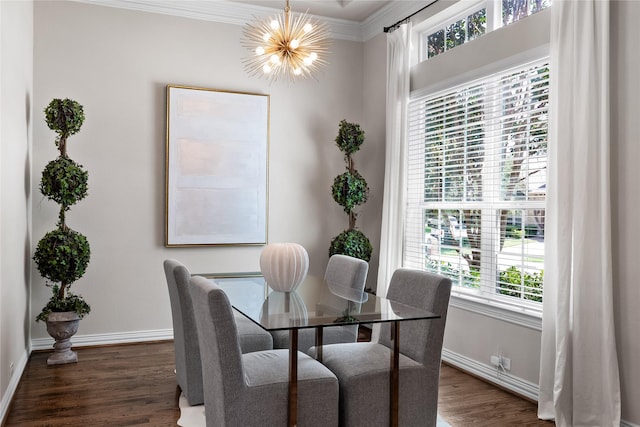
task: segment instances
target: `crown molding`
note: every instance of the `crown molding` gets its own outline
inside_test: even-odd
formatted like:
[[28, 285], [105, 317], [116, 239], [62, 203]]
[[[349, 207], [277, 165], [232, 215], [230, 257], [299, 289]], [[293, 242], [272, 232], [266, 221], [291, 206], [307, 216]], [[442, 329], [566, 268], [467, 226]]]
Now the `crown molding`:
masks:
[[425, 6], [425, 1], [414, 1], [396, 0], [378, 11], [362, 22], [361, 26], [362, 32], [362, 41], [366, 41], [374, 37], [383, 32], [385, 26], [389, 26], [397, 22], [414, 13]]
[[[76, 2], [88, 4], [113, 7], [131, 10], [155, 13], [236, 25], [245, 25], [250, 20], [263, 18], [283, 11], [261, 6], [225, 1], [169, 0], [70, 0]], [[336, 39], [361, 42], [366, 41], [383, 32], [383, 28], [414, 12], [424, 5], [424, 1], [413, 1], [395, 0], [362, 22], [325, 17], [312, 16], [328, 24], [330, 31], [330, 37]]]
[[[148, 12], [237, 25], [244, 25], [254, 19], [259, 19], [282, 12], [282, 10], [265, 7], [225, 1], [161, 0], [70, 0], [76, 2], [88, 4], [120, 8], [130, 10]], [[312, 16], [328, 24], [331, 38], [354, 41], [363, 41], [361, 23], [333, 18]]]

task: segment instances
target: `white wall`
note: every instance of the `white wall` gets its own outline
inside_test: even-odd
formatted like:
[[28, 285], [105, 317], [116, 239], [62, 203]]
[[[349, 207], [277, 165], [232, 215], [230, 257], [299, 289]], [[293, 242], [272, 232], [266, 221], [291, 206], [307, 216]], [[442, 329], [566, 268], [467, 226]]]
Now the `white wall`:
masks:
[[369, 185], [370, 191], [369, 199], [362, 207], [356, 224], [369, 238], [374, 246], [367, 283], [367, 287], [377, 290], [377, 274], [379, 263], [379, 252], [385, 167], [386, 97], [386, 36], [382, 33], [364, 43], [364, 70], [362, 78], [364, 107], [362, 126], [366, 133], [366, 140], [356, 158], [356, 167], [366, 179]]
[[29, 346], [29, 294], [28, 290], [30, 261], [30, 240], [29, 229], [31, 210], [30, 158], [33, 85], [32, 77], [33, 63], [32, 57], [33, 35], [33, 6], [31, 2], [1, 1], [0, 7], [0, 225], [0, 420], [6, 409], [28, 356]]
[[[362, 92], [363, 54], [361, 42], [333, 41], [328, 65], [317, 81], [310, 80], [292, 85], [277, 83], [269, 86], [267, 81], [248, 77], [241, 65], [247, 51], [240, 45], [240, 26], [79, 3], [57, 2], [35, 2], [34, 75], [34, 171], [39, 171], [55, 156], [54, 133], [45, 126], [42, 111], [53, 97], [70, 97], [85, 107], [86, 121], [81, 131], [69, 139], [69, 155], [89, 171], [89, 196], [71, 208], [67, 218], [68, 225], [89, 237], [93, 256], [85, 276], [72, 287], [92, 304], [92, 313], [81, 322], [78, 339], [85, 335], [135, 333], [139, 331], [164, 331], [171, 329], [171, 315], [161, 262], [169, 257], [181, 260], [194, 272], [258, 271], [261, 247], [230, 247], [164, 248], [165, 148], [165, 86], [169, 84], [271, 94], [271, 119], [269, 177], [269, 241], [295, 241], [306, 247], [311, 258], [310, 275], [323, 276], [330, 240], [347, 226], [347, 216], [331, 197], [330, 187], [334, 177], [344, 171], [344, 161], [334, 141], [341, 118], [362, 123]], [[34, 243], [55, 226], [58, 206], [38, 194], [38, 174], [34, 174], [33, 231]], [[35, 269], [32, 285], [34, 311], [45, 303], [49, 293]], [[34, 339], [47, 338], [44, 326], [33, 322], [32, 335]], [[356, 157], [364, 168], [367, 152], [377, 148], [366, 143]], [[364, 213], [358, 224], [366, 225]]]
[[[257, 270], [260, 247], [175, 249], [164, 248], [164, 145], [165, 85], [169, 83], [271, 94], [270, 208], [269, 235], [271, 241], [297, 241], [309, 249], [312, 276], [322, 276], [330, 239], [346, 227], [346, 216], [329, 195], [332, 178], [343, 171], [342, 157], [334, 143], [338, 122], [343, 118], [361, 123], [368, 138], [356, 156], [356, 165], [371, 187], [370, 199], [361, 209], [358, 225], [370, 238], [375, 247], [370, 277], [376, 277], [384, 162], [384, 112], [386, 65], [386, 37], [381, 34], [363, 44], [336, 40], [332, 49], [331, 64], [317, 82], [267, 85], [264, 81], [248, 78], [240, 66], [244, 52], [239, 45], [240, 27], [77, 3], [37, 2], [35, 6], [33, 131], [33, 181], [24, 192], [33, 191], [33, 244], [56, 223], [57, 207], [41, 198], [37, 190], [39, 172], [56, 154], [53, 134], [44, 124], [42, 111], [52, 97], [72, 97], [83, 104], [88, 118], [82, 131], [70, 139], [70, 155], [90, 171], [90, 196], [72, 208], [68, 224], [87, 235], [92, 245], [93, 257], [86, 276], [73, 287], [93, 305], [93, 312], [82, 322], [79, 336], [171, 329], [171, 322], [161, 263], [167, 256], [183, 260], [194, 271], [236, 271]], [[640, 179], [637, 164], [640, 104], [638, 100], [640, 64], [636, 51], [639, 36], [633, 27], [640, 15], [640, 3], [612, 2], [613, 55], [612, 62], [612, 145], [614, 244], [617, 338], [622, 382], [623, 420], [640, 426], [640, 335], [639, 286], [640, 268], [634, 257], [640, 231], [637, 215], [640, 202], [636, 187]], [[537, 384], [540, 346], [539, 331], [453, 307], [449, 315], [445, 341], [445, 352], [475, 366], [488, 365], [488, 356], [499, 347], [512, 361], [512, 377], [524, 387]], [[4, 275], [29, 275], [18, 268], [9, 273], [4, 264], [7, 248], [15, 248], [16, 239], [7, 241], [5, 221], [8, 194], [0, 193], [2, 228], [2, 282], [0, 372], [6, 373], [5, 361], [13, 356], [6, 335], [27, 336], [12, 325], [16, 306], [4, 299], [9, 289]], [[32, 271], [34, 315], [49, 297], [37, 272]], [[20, 166], [5, 159], [6, 114], [3, 84], [2, 127], [2, 187], [16, 188], [5, 179], [5, 165]], [[2, 82], [6, 82], [5, 24], [9, 2], [2, 1]], [[34, 339], [46, 337], [43, 325], [36, 324], [19, 308], [16, 315], [31, 324]], [[30, 120], [17, 119], [15, 131], [28, 128]], [[26, 237], [22, 235], [20, 251], [28, 263]], [[12, 297], [19, 305], [27, 290]], [[17, 213], [28, 215], [28, 208], [20, 208]]]
[[622, 393], [622, 418], [640, 427], [640, 311], [638, 307], [640, 300], [640, 264], [637, 257], [640, 238], [640, 194], [637, 187], [640, 182], [640, 170], [637, 165], [640, 160], [640, 83], [638, 79], [640, 72], [640, 58], [638, 54], [640, 35], [637, 30], [637, 23], [640, 18], [640, 3], [633, 1], [611, 2], [611, 37], [612, 59], [611, 75], [612, 159], [611, 164], [613, 189], [612, 194], [612, 232], [616, 337]]

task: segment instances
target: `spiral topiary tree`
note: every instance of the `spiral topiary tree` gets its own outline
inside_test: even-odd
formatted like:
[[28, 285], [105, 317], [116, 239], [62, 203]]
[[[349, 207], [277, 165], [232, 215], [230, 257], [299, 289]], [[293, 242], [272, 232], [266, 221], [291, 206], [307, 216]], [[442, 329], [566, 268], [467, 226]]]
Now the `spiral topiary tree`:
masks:
[[70, 285], [84, 275], [90, 259], [90, 246], [85, 236], [68, 227], [65, 216], [70, 207], [85, 197], [88, 191], [88, 172], [67, 156], [67, 138], [80, 130], [85, 118], [82, 105], [70, 99], [53, 99], [44, 111], [48, 127], [57, 133], [56, 144], [60, 156], [48, 163], [42, 173], [40, 191], [44, 196], [60, 205], [57, 228], [47, 233], [38, 243], [33, 258], [41, 275], [50, 281], [46, 285], [52, 288], [52, 296], [35, 320], [46, 322], [52, 312], [74, 312], [80, 319], [90, 312], [90, 307], [81, 297], [70, 292]]
[[335, 178], [331, 188], [333, 199], [343, 207], [348, 216], [349, 227], [332, 240], [329, 251], [329, 256], [336, 254], [342, 254], [369, 261], [372, 253], [372, 246], [369, 240], [356, 226], [357, 213], [353, 209], [367, 201], [369, 190], [366, 180], [361, 176], [355, 168], [352, 154], [358, 151], [365, 139], [365, 134], [359, 125], [342, 120], [339, 125], [339, 133], [335, 140], [338, 147], [344, 154], [346, 166], [346, 171]]

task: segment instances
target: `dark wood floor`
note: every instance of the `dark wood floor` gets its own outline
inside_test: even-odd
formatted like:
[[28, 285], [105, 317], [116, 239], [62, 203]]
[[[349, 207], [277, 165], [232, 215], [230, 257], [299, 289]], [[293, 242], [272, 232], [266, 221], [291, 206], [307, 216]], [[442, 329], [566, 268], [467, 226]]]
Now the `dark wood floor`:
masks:
[[[179, 415], [178, 401], [179, 390], [175, 384], [173, 342], [168, 342], [151, 343], [77, 349], [79, 362], [75, 364], [46, 366], [47, 352], [38, 352], [32, 354], [16, 392], [4, 425], [25, 427], [64, 426], [130, 426], [134, 425], [161, 426], [175, 426]], [[440, 415], [454, 427], [479, 426], [539, 426], [550, 427], [554, 424], [537, 420], [535, 404], [501, 390], [449, 366], [444, 365], [441, 372], [439, 407]]]
[[554, 422], [542, 421], [537, 418], [537, 404], [521, 398], [445, 364], [443, 364], [441, 369], [438, 408], [439, 415], [453, 427], [465, 427], [469, 426], [480, 427], [515, 426], [540, 427], [554, 427]]

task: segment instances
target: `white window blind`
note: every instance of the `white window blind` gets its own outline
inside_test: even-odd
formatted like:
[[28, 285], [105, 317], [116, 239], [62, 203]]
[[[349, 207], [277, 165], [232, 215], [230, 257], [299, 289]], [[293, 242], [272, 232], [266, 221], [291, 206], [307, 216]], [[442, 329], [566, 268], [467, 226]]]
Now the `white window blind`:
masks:
[[407, 226], [405, 230], [404, 265], [434, 271], [451, 277], [454, 283], [454, 294], [501, 307], [541, 314], [542, 284], [544, 265], [544, 229], [547, 155], [548, 60], [540, 60], [435, 94], [413, 99], [409, 104], [408, 180]]

